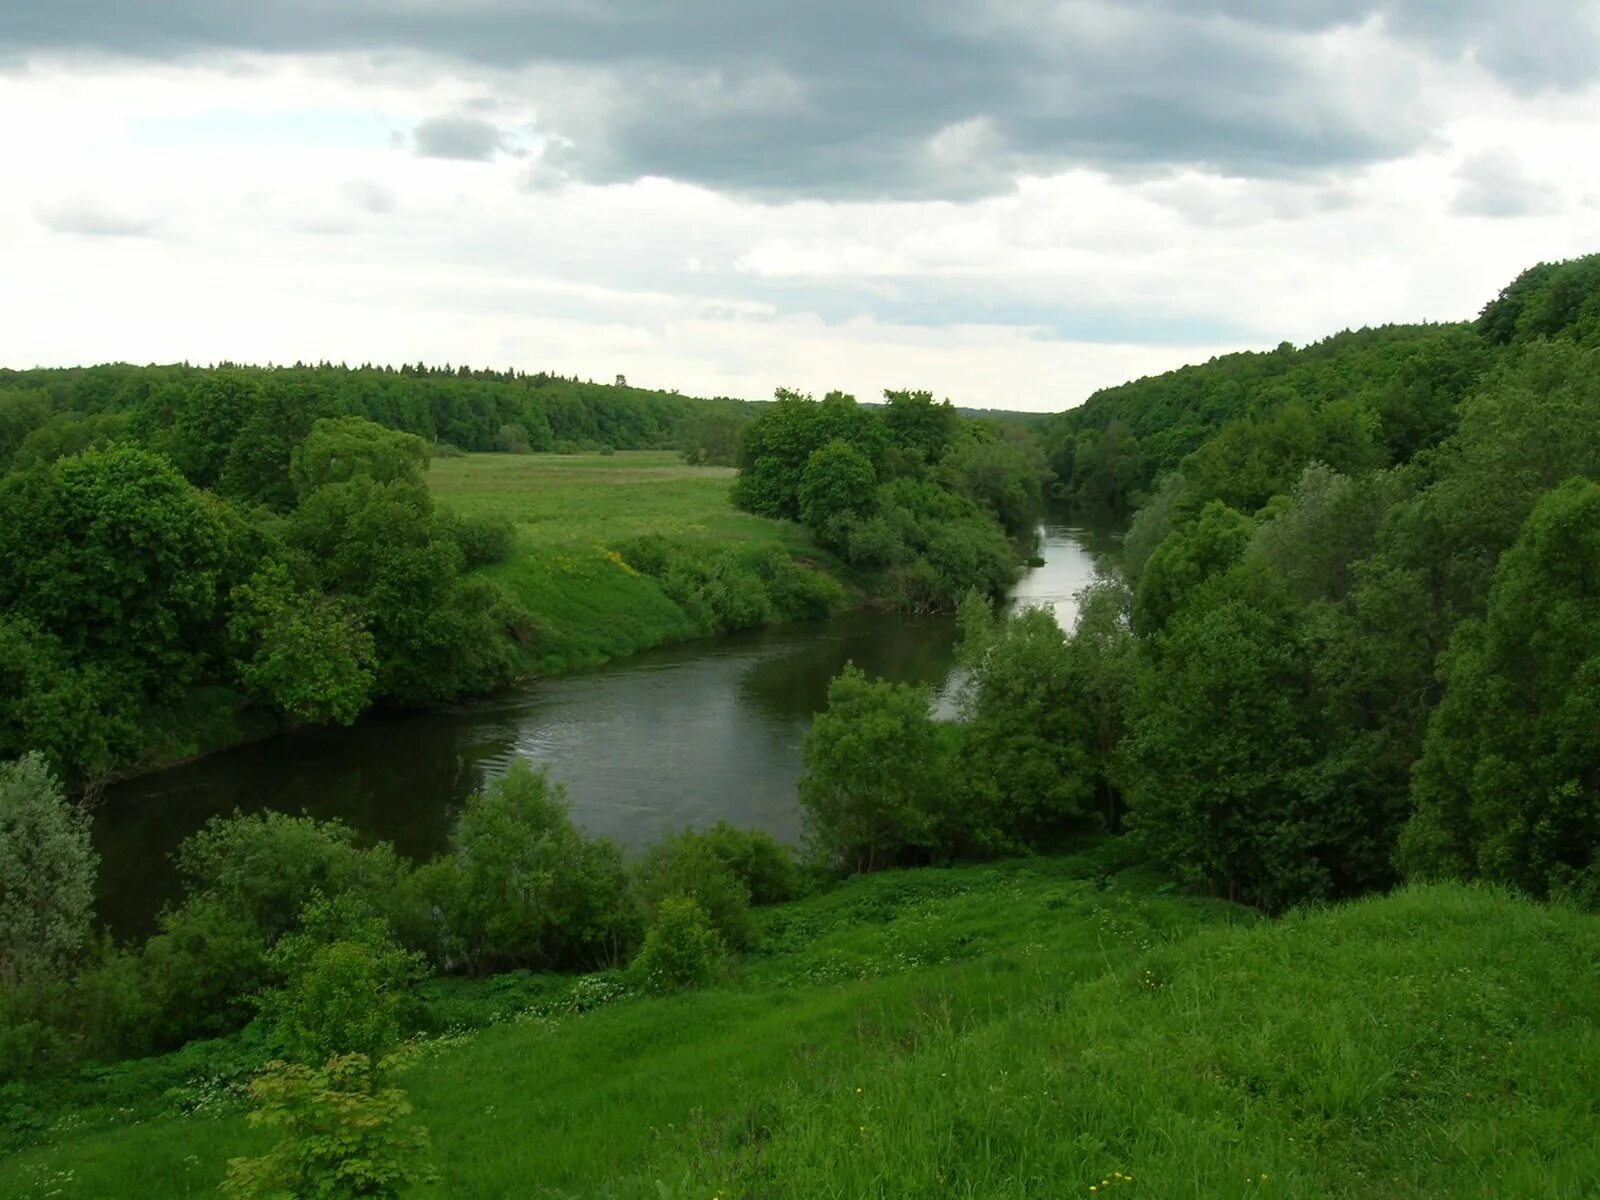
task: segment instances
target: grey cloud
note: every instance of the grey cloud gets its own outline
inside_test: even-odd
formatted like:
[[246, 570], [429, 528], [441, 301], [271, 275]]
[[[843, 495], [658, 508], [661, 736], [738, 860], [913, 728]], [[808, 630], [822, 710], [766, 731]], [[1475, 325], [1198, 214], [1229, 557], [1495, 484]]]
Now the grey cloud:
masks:
[[42, 224], [56, 233], [97, 237], [137, 237], [149, 235], [156, 229], [156, 223], [153, 219], [110, 211], [89, 200], [71, 200], [40, 209], [35, 215]]
[[1555, 198], [1550, 186], [1527, 175], [1520, 161], [1508, 150], [1502, 148], [1479, 153], [1466, 160], [1455, 173], [1460, 185], [1454, 204], [1455, 211], [1460, 214], [1493, 217], [1516, 217], [1548, 211], [1553, 207]]
[[471, 161], [487, 161], [504, 148], [504, 139], [500, 130], [490, 122], [467, 116], [441, 116], [421, 122], [414, 131], [417, 154], [423, 157]]
[[[540, 134], [566, 146], [558, 169], [529, 168], [537, 187], [567, 178], [604, 183], [655, 174], [779, 201], [800, 197], [969, 197], [1003, 190], [1015, 176], [1083, 164], [1151, 174], [1181, 164], [1252, 176], [1297, 176], [1399, 156], [1425, 143], [1429, 122], [1404, 63], [1351, 76], [1337, 60], [1326, 62], [1304, 35], [1371, 22], [1435, 59], [1475, 59], [1515, 87], [1578, 86], [1596, 78], [1599, 45], [1593, 0], [1526, 0], [1516, 8], [1495, 0], [1146, 0], [1138, 4], [1103, 0], [819, 0], [657, 0], [409, 0], [285, 0], [269, 6], [235, 0], [176, 0], [156, 7], [111, 0], [0, 1], [0, 43], [47, 49], [80, 46], [162, 58], [224, 50], [409, 52], [478, 65], [502, 96], [515, 93], [538, 109]], [[419, 153], [484, 159], [500, 146], [494, 127], [471, 116], [426, 121], [416, 132]]]
[[346, 198], [357, 207], [371, 214], [380, 215], [395, 212], [396, 200], [392, 191], [371, 180], [353, 180], [344, 185], [343, 192]]

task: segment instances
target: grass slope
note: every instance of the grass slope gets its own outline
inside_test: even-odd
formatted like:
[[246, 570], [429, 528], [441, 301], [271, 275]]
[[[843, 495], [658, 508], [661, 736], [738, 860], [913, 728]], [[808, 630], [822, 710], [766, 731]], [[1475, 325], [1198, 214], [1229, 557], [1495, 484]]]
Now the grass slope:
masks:
[[615, 548], [647, 533], [720, 544], [777, 546], [792, 555], [828, 561], [799, 526], [738, 512], [727, 497], [736, 473], [732, 468], [687, 467], [675, 451], [636, 451], [608, 455], [530, 455], [478, 454], [436, 460], [429, 471], [429, 485], [442, 504], [464, 515], [488, 514], [507, 517], [518, 525], [513, 557], [485, 571], [515, 594], [540, 622], [530, 669], [548, 673], [594, 664], [700, 634], [692, 619], [653, 580], [632, 571], [614, 555]]
[[[407, 1082], [419, 1117], [431, 1128], [440, 1180], [419, 1197], [1099, 1197], [1586, 1197], [1600, 1178], [1600, 1108], [1593, 1082], [1600, 1064], [1600, 927], [1593, 918], [1461, 887], [1417, 889], [1269, 924], [1237, 909], [1178, 898], [1088, 857], [861, 878], [819, 898], [766, 911], [760, 947], [722, 987], [665, 999], [626, 997], [582, 1014], [522, 1018], [434, 1043]], [[0, 1196], [213, 1196], [228, 1156], [260, 1149], [264, 1139], [233, 1115], [170, 1117], [108, 1130], [57, 1129], [52, 1142], [0, 1164]]]

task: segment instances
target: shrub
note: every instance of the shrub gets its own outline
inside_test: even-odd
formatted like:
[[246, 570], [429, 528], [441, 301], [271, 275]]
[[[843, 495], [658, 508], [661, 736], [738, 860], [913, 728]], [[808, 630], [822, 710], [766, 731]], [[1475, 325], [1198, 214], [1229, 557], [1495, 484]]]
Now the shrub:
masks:
[[[223, 1193], [232, 1200], [282, 1200], [286, 1197], [314, 1197], [318, 1200], [391, 1200], [413, 1184], [433, 1178], [427, 1163], [429, 1140], [423, 1127], [406, 1122], [412, 1110], [400, 1088], [383, 1085], [369, 1058], [361, 1054], [333, 1057], [321, 1068], [275, 1061], [251, 1084], [250, 1093], [257, 1106], [249, 1118], [252, 1124], [282, 1130], [281, 1140], [263, 1157], [231, 1159]], [[381, 1065], [392, 1071], [399, 1063], [392, 1061]]]
[[764, 905], [784, 902], [794, 898], [799, 890], [800, 876], [793, 852], [765, 832], [738, 828], [721, 820], [712, 829], [701, 835], [713, 853], [732, 869], [747, 888], [751, 905]]
[[604, 967], [621, 958], [637, 939], [637, 916], [629, 898], [620, 852], [608, 840], [584, 838], [570, 822], [562, 790], [524, 760], [516, 761], [508, 774], [468, 800], [454, 833], [455, 862], [461, 878], [451, 925], [469, 967], [479, 973], [511, 967]]
[[465, 567], [470, 570], [504, 561], [509, 557], [514, 547], [516, 531], [514, 523], [504, 516], [486, 515], [473, 515], [458, 518], [454, 529], [456, 540], [461, 549]]
[[634, 969], [644, 986], [651, 991], [664, 992], [705, 984], [714, 978], [725, 956], [725, 948], [706, 913], [692, 896], [672, 895], [662, 899], [655, 921], [634, 964]]
[[648, 918], [658, 918], [662, 904], [672, 896], [687, 896], [694, 900], [721, 940], [733, 949], [745, 949], [753, 939], [749, 887], [714, 849], [707, 837], [686, 831], [654, 846], [634, 867], [635, 887]]

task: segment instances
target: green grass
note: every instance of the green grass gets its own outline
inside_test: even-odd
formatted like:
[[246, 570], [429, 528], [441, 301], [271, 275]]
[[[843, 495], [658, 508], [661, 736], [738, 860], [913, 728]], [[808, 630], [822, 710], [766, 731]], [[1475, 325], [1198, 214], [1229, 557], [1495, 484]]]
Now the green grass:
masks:
[[436, 460], [429, 472], [429, 485], [441, 503], [460, 514], [504, 516], [517, 524], [517, 538], [512, 558], [483, 572], [507, 588], [538, 619], [528, 669], [546, 674], [591, 665], [704, 633], [655, 581], [632, 571], [616, 557], [614, 549], [650, 532], [714, 545], [773, 546], [836, 570], [838, 566], [799, 525], [760, 518], [735, 510], [727, 496], [736, 474], [732, 468], [687, 467], [675, 451], [633, 451], [601, 456], [475, 454]]
[[[1422, 888], [1270, 923], [1224, 905], [1184, 900], [1093, 856], [862, 878], [815, 899], [764, 911], [761, 943], [722, 986], [667, 999], [625, 997], [580, 1015], [527, 1017], [433, 1044], [407, 1082], [419, 1118], [431, 1129], [440, 1179], [418, 1197], [1099, 1197], [1586, 1197], [1600, 1178], [1600, 1113], [1593, 1082], [1600, 1064], [1600, 927], [1594, 918], [1463, 887]], [[54, 1131], [51, 1142], [0, 1163], [0, 1196], [39, 1197], [70, 1173], [60, 1196], [213, 1196], [229, 1156], [259, 1148], [262, 1137], [233, 1115], [165, 1117], [126, 1127]]]

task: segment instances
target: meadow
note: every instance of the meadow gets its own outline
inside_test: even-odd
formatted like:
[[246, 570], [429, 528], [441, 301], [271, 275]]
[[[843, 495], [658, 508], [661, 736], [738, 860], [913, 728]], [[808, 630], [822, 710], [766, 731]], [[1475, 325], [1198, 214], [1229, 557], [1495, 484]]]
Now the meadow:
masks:
[[[1418, 888], [1270, 922], [1241, 907], [1178, 896], [1108, 843], [1075, 856], [855, 878], [817, 897], [761, 910], [758, 943], [713, 987], [658, 999], [635, 995], [626, 975], [449, 982], [462, 1012], [494, 1009], [498, 1024], [432, 1038], [406, 1082], [418, 1119], [430, 1129], [439, 1179], [417, 1197], [1149, 1197], [1153, 1198], [1586, 1197], [1600, 1174], [1600, 1114], [1594, 1105], [1600, 928], [1591, 916], [1460, 885]], [[174, 1111], [126, 1125], [113, 1109], [78, 1109], [0, 1166], [0, 1195], [213, 1197], [229, 1157], [260, 1150], [266, 1136], [245, 1126], [233, 1090], [198, 1079], [169, 1093]]]
[[428, 485], [442, 505], [462, 515], [503, 517], [515, 523], [517, 533], [512, 557], [483, 571], [508, 589], [538, 620], [527, 665], [530, 672], [549, 673], [594, 665], [659, 645], [703, 635], [704, 630], [651, 578], [634, 571], [617, 555], [617, 548], [651, 533], [708, 547], [773, 548], [835, 570], [838, 564], [799, 525], [758, 517], [735, 509], [727, 495], [737, 473], [733, 468], [687, 466], [675, 451], [622, 451], [611, 455], [479, 454], [435, 459], [428, 473]]

